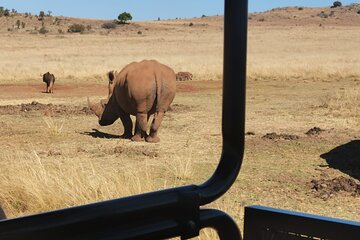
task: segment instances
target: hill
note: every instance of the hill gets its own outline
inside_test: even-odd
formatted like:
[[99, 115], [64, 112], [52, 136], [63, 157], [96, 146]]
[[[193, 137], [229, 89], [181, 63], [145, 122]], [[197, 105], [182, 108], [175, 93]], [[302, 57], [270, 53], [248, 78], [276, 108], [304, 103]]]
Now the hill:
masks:
[[[223, 16], [203, 16], [199, 18], [138, 22], [133, 22], [129, 24], [117, 24], [113, 21], [108, 20], [86, 19], [58, 16], [45, 15], [42, 19], [36, 15], [32, 15], [28, 13], [20, 13], [14, 12], [6, 16], [0, 16], [0, 32], [11, 32], [36, 34], [40, 33], [55, 34], [64, 34], [72, 32], [108, 34], [130, 33], [133, 32], [140, 34], [144, 31], [151, 30], [167, 30], [179, 27], [189, 26], [194, 28], [215, 29], [222, 30], [223, 20]], [[262, 12], [249, 14], [249, 22], [250, 26], [306, 26], [310, 25], [331, 26], [360, 26], [360, 4], [352, 4], [350, 5], [333, 8], [329, 7], [321, 8], [291, 7], [277, 8]]]
[[251, 24], [258, 25], [263, 25], [286, 26], [286, 25], [295, 26], [321, 25], [330, 26], [360, 26], [360, 4], [352, 4], [347, 6], [335, 7], [312, 8], [300, 7], [292, 7], [276, 8], [265, 12], [257, 13], [250, 14], [249, 18]]

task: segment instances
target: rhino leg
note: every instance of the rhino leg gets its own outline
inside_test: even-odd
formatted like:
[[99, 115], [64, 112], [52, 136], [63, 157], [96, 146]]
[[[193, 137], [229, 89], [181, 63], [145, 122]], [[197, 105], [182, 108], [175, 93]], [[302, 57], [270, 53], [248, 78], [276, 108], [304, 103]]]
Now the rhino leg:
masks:
[[158, 130], [162, 121], [164, 116], [164, 112], [157, 112], [154, 114], [154, 118], [151, 125], [149, 137], [148, 135], [146, 139], [147, 142], [156, 143], [160, 141], [160, 138], [156, 135], [158, 134]]
[[122, 113], [121, 115], [120, 113], [120, 118], [124, 127], [124, 135], [123, 133], [122, 138], [129, 139], [132, 137], [132, 133], [133, 125], [132, 121], [130, 117], [130, 114]]
[[136, 122], [135, 135], [130, 139], [133, 141], [141, 141], [146, 137], [147, 119], [147, 114], [139, 113], [136, 116]]
[[54, 81], [50, 82], [49, 93], [53, 93], [53, 88], [54, 82], [52, 82]]

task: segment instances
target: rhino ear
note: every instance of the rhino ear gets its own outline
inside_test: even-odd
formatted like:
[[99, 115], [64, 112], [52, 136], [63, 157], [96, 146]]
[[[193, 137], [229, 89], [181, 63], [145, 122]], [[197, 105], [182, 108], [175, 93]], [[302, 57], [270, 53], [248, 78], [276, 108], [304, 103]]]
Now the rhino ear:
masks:
[[108, 71], [108, 76], [110, 84], [112, 83], [115, 77], [114, 72], [115, 71], [110, 71], [109, 73]]

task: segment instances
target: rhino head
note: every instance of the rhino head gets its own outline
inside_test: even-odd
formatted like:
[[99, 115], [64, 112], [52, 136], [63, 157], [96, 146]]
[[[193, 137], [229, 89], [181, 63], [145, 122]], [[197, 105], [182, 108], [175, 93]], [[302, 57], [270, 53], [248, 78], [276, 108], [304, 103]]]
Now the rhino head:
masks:
[[109, 100], [104, 99], [100, 100], [100, 102], [96, 104], [92, 104], [88, 97], [88, 104], [91, 111], [98, 117], [98, 121], [101, 126], [107, 126], [113, 124], [119, 117], [118, 112], [116, 107], [113, 103], [112, 98], [108, 99]]

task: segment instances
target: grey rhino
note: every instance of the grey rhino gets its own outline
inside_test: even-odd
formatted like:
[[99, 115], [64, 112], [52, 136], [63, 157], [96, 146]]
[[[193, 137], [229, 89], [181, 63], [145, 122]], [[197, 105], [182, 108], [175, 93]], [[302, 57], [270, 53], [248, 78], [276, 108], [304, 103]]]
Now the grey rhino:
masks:
[[[102, 100], [97, 104], [91, 104], [89, 101], [90, 109], [98, 116], [99, 124], [102, 126], [112, 125], [119, 117], [124, 127], [123, 138], [131, 138], [132, 141], [140, 141], [144, 139], [148, 142], [159, 142], [158, 130], [163, 119], [165, 113], [174, 99], [176, 91], [176, 76], [174, 71], [169, 67], [154, 60], [144, 60], [140, 62], [133, 62], [127, 65], [118, 73], [109, 72], [109, 95], [107, 100]], [[149, 136], [146, 132], [148, 120], [151, 114], [155, 115], [151, 124]], [[130, 115], [136, 116], [135, 133], [136, 134], [132, 135], [133, 124]]]
[[53, 88], [55, 80], [55, 78], [54, 74], [52, 74], [48, 72], [47, 71], [44, 75], [43, 73], [43, 82], [47, 83], [46, 84], [46, 93], [53, 93]]

